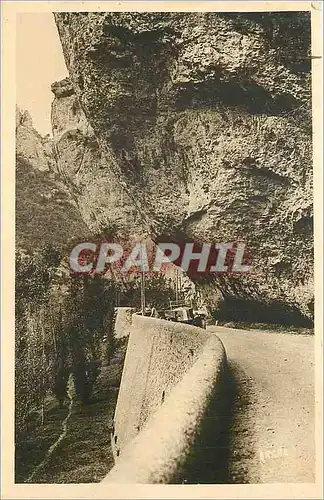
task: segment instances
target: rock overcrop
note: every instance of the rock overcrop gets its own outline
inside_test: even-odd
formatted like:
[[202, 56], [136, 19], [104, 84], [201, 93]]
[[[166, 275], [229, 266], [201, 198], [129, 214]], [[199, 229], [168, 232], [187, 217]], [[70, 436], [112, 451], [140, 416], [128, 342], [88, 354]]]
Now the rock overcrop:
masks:
[[77, 190], [85, 221], [96, 231], [114, 228], [118, 231], [149, 235], [156, 241], [168, 239], [176, 241], [221, 242], [245, 241], [254, 270], [249, 276], [221, 275], [215, 284], [235, 308], [252, 310], [263, 319], [275, 315], [279, 321], [311, 321], [313, 304], [312, 148], [310, 64], [310, 18], [308, 13], [132, 13], [56, 13], [55, 17], [70, 78], [64, 85], [55, 84], [53, 90], [56, 96], [53, 107], [54, 139], [61, 158], [67, 159], [62, 167]]

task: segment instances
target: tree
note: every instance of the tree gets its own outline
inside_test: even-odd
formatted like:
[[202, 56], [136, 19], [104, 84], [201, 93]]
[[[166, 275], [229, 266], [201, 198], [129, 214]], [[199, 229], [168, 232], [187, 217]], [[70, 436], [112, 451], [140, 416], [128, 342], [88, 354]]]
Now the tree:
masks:
[[114, 332], [113, 323], [115, 303], [115, 287], [112, 282], [100, 276], [71, 276], [69, 291], [66, 304], [67, 318], [64, 330], [67, 341], [70, 363], [70, 368], [74, 375], [76, 394], [85, 405], [89, 402], [94, 384], [99, 373], [103, 356], [109, 360], [114, 348]]
[[50, 246], [32, 256], [28, 256], [18, 251], [16, 255], [15, 269], [16, 273], [15, 292], [15, 392], [15, 412], [16, 434], [26, 430], [29, 414], [42, 406], [49, 385], [51, 366], [51, 362], [46, 345], [48, 341], [48, 333], [45, 329], [44, 320], [42, 314], [49, 299], [50, 285], [54, 278], [56, 270], [60, 261], [60, 257], [57, 251]]
[[115, 287], [112, 282], [99, 276], [89, 277], [64, 275], [60, 270], [61, 257], [55, 249], [48, 247], [31, 256], [18, 251], [16, 255], [16, 294], [15, 298], [16, 316], [15, 339], [15, 401], [16, 436], [26, 431], [30, 417], [33, 413], [41, 411], [43, 422], [45, 401], [49, 391], [53, 392], [62, 408], [66, 398], [69, 375], [73, 373], [76, 393], [84, 403], [89, 402], [94, 384], [99, 372], [103, 356], [109, 359], [114, 347], [113, 328], [115, 301]]

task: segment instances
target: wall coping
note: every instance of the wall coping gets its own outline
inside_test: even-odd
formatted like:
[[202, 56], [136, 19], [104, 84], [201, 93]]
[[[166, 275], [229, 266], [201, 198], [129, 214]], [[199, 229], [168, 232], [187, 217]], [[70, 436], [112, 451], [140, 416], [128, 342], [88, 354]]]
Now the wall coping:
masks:
[[[221, 382], [222, 369], [226, 360], [225, 350], [221, 341], [216, 335], [206, 333], [206, 341], [198, 359], [178, 384], [174, 388], [161, 406], [139, 434], [125, 447], [122, 454], [116, 461], [115, 465], [102, 482], [107, 483], [132, 484], [139, 483], [143, 484], [170, 483], [174, 482], [190, 453], [193, 444], [201, 426], [216, 386]], [[174, 323], [175, 327], [183, 331], [183, 327], [196, 329], [196, 327]], [[169, 321], [141, 317], [145, 321], [164, 321], [170, 325]]]

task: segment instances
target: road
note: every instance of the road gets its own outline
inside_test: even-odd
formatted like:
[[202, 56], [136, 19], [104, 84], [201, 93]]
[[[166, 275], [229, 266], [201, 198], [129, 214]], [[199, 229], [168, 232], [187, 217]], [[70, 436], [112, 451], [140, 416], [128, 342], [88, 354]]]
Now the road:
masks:
[[229, 434], [229, 454], [228, 465], [229, 481], [233, 483], [314, 482], [315, 455], [314, 408], [314, 337], [310, 336], [230, 329], [219, 327], [209, 327], [208, 330], [218, 335], [226, 349], [232, 381], [233, 413]]

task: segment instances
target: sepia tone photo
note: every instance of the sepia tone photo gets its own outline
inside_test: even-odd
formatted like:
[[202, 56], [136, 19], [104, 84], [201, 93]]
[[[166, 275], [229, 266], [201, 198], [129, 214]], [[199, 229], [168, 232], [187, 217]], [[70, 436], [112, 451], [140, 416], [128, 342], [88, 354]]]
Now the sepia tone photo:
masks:
[[71, 1], [67, 10], [15, 12], [16, 121], [15, 126], [15, 216], [14, 435], [14, 483], [25, 488], [37, 485], [80, 485], [98, 483], [108, 492], [113, 485], [261, 485], [316, 482], [315, 370], [317, 329], [314, 322], [315, 296], [314, 271], [314, 67], [315, 63], [312, 8], [273, 10], [262, 9], [222, 10], [142, 9], [103, 9], [74, 9]]

